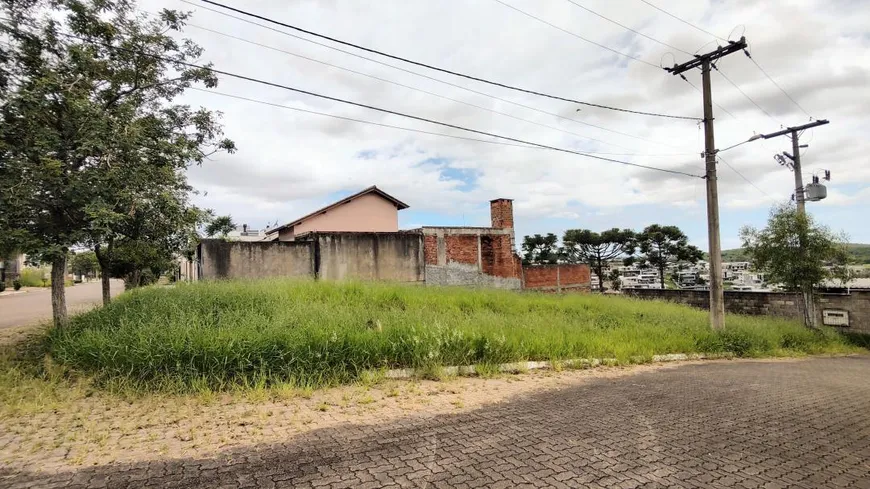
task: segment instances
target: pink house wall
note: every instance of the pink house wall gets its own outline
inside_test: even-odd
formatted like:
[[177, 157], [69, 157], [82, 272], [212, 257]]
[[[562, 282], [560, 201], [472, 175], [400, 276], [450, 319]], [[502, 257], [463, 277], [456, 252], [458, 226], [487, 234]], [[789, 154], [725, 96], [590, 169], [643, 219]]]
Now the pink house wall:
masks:
[[333, 231], [362, 232], [398, 232], [398, 210], [395, 204], [375, 194], [366, 194], [349, 202], [307, 219], [297, 225], [293, 229], [282, 230], [279, 234], [279, 240], [284, 241], [293, 239], [295, 235], [316, 231], [324, 232]]

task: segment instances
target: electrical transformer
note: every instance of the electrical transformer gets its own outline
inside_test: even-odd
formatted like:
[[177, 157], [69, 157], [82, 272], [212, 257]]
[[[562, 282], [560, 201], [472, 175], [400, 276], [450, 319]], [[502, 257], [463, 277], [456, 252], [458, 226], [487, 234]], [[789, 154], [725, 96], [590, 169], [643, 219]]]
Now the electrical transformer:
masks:
[[822, 184], [818, 183], [810, 183], [805, 186], [805, 201], [815, 202], [826, 198], [827, 194], [826, 186]]

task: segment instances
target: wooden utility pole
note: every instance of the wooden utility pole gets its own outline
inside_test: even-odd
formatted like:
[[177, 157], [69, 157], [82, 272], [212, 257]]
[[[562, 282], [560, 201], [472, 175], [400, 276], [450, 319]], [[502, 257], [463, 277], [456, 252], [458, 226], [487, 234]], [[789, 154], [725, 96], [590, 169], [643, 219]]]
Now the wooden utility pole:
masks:
[[762, 134], [760, 138], [769, 139], [789, 134], [792, 141], [792, 154], [785, 153], [792, 161], [792, 167], [794, 171], [795, 187], [795, 198], [797, 205], [798, 212], [805, 215], [805, 192], [802, 180], [800, 154], [799, 133], [807, 129], [823, 125], [828, 124], [829, 120], [819, 120], [800, 126], [790, 127], [780, 131], [768, 134]]
[[705, 137], [705, 147], [707, 203], [709, 254], [710, 260], [710, 321], [713, 329], [720, 330], [724, 328], [724, 292], [719, 219], [718, 190], [715, 147], [710, 74], [714, 61], [729, 54], [743, 50], [748, 46], [744, 36], [738, 41], [729, 41], [728, 46], [722, 46], [711, 52], [703, 55], [696, 55], [692, 61], [664, 69], [674, 75], [679, 75], [685, 79], [684, 72], [694, 68], [701, 68]]

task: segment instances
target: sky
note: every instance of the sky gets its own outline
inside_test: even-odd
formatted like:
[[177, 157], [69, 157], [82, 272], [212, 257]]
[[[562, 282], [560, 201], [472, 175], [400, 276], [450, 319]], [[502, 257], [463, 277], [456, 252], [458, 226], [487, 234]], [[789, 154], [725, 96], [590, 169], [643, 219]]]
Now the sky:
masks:
[[[461, 73], [577, 100], [647, 112], [696, 117], [702, 116], [701, 72], [686, 72], [689, 83], [660, 69], [716, 48], [714, 35], [733, 40], [745, 34], [753, 58], [797, 103], [793, 102], [740, 51], [720, 60], [712, 76], [716, 148], [723, 149], [760, 134], [825, 118], [832, 123], [805, 132], [801, 139], [804, 182], [825, 169], [831, 172], [827, 199], [806, 205], [818, 221], [847, 234], [852, 242], [870, 242], [866, 214], [870, 200], [870, 162], [867, 157], [870, 116], [870, 11], [862, 0], [650, 0], [654, 4], [710, 33], [705, 33], [638, 0], [577, 0], [573, 2], [665, 44], [653, 41], [564, 0], [371, 1], [329, 0], [223, 0], [226, 4], [339, 39]], [[705, 180], [566, 153], [519, 146], [515, 143], [222, 76], [215, 93], [190, 90], [177, 101], [220, 111], [225, 133], [239, 147], [235, 155], [220, 154], [189, 170], [190, 183], [200, 191], [196, 203], [255, 228], [289, 221], [373, 184], [411, 206], [399, 214], [401, 229], [430, 225], [489, 225], [489, 199], [513, 198], [518, 244], [524, 235], [584, 228], [599, 231], [615, 227], [639, 230], [652, 223], [680, 226], [695, 245], [707, 250]], [[642, 165], [703, 175], [703, 132], [697, 121], [645, 116], [596, 108], [512, 91], [393, 60], [258, 21], [269, 29], [208, 10], [217, 8], [197, 0], [150, 0], [139, 3], [146, 13], [168, 8], [194, 12], [182, 35], [204, 47], [203, 61], [213, 62], [215, 68], [352, 101], [509, 137]], [[722, 246], [739, 247], [739, 230], [743, 225], [764, 226], [772, 205], [788, 201], [794, 190], [793, 174], [773, 159], [775, 153], [791, 150], [790, 139], [758, 140], [722, 152], [718, 172]], [[485, 140], [472, 141], [332, 118], [292, 108], [429, 132]], [[315, 44], [311, 40], [366, 57], [370, 60]]]

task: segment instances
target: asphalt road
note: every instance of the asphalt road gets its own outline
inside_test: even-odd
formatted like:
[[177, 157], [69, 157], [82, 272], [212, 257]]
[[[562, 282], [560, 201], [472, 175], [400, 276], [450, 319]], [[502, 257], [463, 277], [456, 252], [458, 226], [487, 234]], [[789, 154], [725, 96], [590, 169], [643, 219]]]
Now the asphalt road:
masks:
[[[28, 325], [51, 319], [52, 315], [50, 292], [49, 288], [34, 288], [25, 293], [21, 293], [12, 295], [0, 296], [0, 329], [16, 326]], [[81, 312], [101, 303], [101, 284], [97, 282], [79, 284], [66, 288], [66, 300], [69, 313]], [[112, 280], [110, 286], [111, 296], [116, 296], [124, 291], [123, 280]]]
[[167, 460], [93, 467], [51, 475], [0, 470], [0, 487], [130, 488], [239, 488], [314, 487], [343, 488], [412, 487], [459, 488], [481, 487], [686, 488], [870, 488], [870, 356], [791, 361], [720, 362], [683, 366], [612, 379], [600, 379], [586, 385], [550, 391], [461, 414], [409, 418], [403, 421], [372, 426], [352, 425], [314, 431], [279, 444], [232, 451], [210, 459]]

